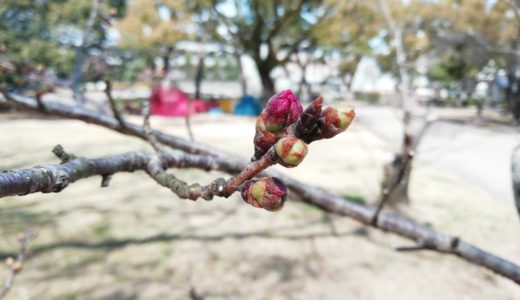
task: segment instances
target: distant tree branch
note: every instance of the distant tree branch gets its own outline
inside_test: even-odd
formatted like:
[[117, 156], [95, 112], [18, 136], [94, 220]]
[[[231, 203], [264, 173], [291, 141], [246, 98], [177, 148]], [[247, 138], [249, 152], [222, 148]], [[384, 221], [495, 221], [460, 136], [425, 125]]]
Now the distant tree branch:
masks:
[[4, 287], [0, 291], [0, 300], [4, 299], [12, 288], [17, 275], [22, 271], [24, 262], [27, 258], [29, 256], [28, 247], [31, 241], [35, 239], [37, 235], [32, 231], [28, 230], [24, 235], [19, 238], [20, 247], [15, 259], [10, 257], [6, 260], [6, 264], [9, 270], [9, 273], [4, 283]]
[[[438, 232], [426, 226], [401, 216], [380, 211], [376, 223], [371, 225], [382, 230], [391, 232], [412, 240], [423, 247], [443, 253], [453, 254], [466, 260], [471, 263], [476, 264], [512, 280], [520, 285], [520, 266], [463, 241], [459, 238]], [[270, 170], [262, 173], [266, 175], [278, 177], [303, 201], [329, 212], [335, 213], [352, 218], [364, 224], [370, 225], [378, 209], [351, 201], [320, 188], [305, 184], [281, 173]], [[185, 158], [190, 157], [201, 166], [210, 169], [216, 169], [233, 174], [241, 173], [247, 161], [197, 142], [191, 142], [156, 131], [153, 131], [157, 138], [163, 144], [191, 153], [192, 154], [181, 153], [175, 154]], [[113, 117], [92, 112], [82, 108], [75, 108], [53, 103], [46, 103], [46, 109], [45, 114], [97, 124], [128, 135], [146, 138], [142, 126], [127, 123], [127, 128], [121, 128], [117, 120]], [[35, 100], [10, 94], [4, 95], [11, 100], [6, 103], [14, 108], [40, 113]], [[129, 159], [123, 159], [116, 165], [110, 162], [109, 166], [117, 166], [117, 168], [103, 170], [111, 173], [117, 171], [131, 171], [125, 167]], [[24, 187], [19, 187], [5, 194], [11, 195], [20, 192], [29, 192], [27, 183], [19, 182]], [[24, 170], [24, 172], [39, 172], [38, 168]], [[105, 172], [93, 172], [94, 168], [89, 170], [95, 175], [100, 175]], [[19, 171], [11, 171], [11, 174], [24, 174]], [[140, 170], [145, 167], [140, 159]], [[53, 191], [48, 184], [45, 189]], [[59, 169], [59, 165], [52, 167]], [[135, 162], [130, 166], [136, 166]], [[19, 177], [23, 181], [23, 176]]]
[[105, 80], [105, 93], [109, 102], [112, 112], [114, 116], [117, 120], [118, 121], [120, 126], [123, 128], [125, 127], [125, 122], [117, 106], [116, 100], [114, 98], [112, 92], [112, 81], [108, 80]]

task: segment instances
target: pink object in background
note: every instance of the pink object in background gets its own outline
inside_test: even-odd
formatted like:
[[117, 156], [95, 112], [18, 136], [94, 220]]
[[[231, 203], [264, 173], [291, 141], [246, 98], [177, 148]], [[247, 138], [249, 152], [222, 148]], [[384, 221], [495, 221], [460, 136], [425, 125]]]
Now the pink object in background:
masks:
[[178, 88], [173, 87], [155, 86], [152, 91], [152, 95], [150, 97], [151, 112], [153, 115], [172, 116], [183, 116], [200, 112], [205, 112], [209, 110], [209, 105], [202, 100], [198, 99], [192, 100], [190, 109], [188, 112], [188, 102], [189, 96]]

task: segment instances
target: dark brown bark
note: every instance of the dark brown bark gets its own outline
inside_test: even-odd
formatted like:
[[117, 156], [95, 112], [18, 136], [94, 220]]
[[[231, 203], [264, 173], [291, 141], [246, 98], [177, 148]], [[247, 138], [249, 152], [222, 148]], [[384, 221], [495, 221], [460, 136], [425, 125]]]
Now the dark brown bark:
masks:
[[205, 58], [203, 53], [200, 53], [198, 58], [198, 62], [197, 66], [196, 73], [194, 80], [195, 86], [195, 99], [200, 99], [201, 97], [201, 85], [203, 78], [204, 74]]
[[[508, 86], [505, 91], [506, 101], [508, 105], [509, 109], [517, 123], [520, 123], [520, 79], [514, 73], [510, 73], [507, 75], [508, 79]], [[511, 71], [514, 72], [514, 70]]]
[[167, 76], [170, 70], [170, 59], [173, 52], [173, 46], [167, 46], [166, 50], [162, 58], [163, 60], [163, 68], [162, 72], [163, 76]]
[[275, 94], [275, 85], [273, 80], [270, 74], [274, 67], [269, 61], [259, 59], [255, 59], [262, 85], [261, 99], [263, 102], [267, 102], [271, 96]]

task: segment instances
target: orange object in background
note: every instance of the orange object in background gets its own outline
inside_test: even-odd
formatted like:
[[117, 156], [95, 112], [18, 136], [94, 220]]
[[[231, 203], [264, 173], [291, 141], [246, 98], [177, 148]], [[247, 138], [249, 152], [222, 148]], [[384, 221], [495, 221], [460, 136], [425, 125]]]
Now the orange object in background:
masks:
[[231, 113], [233, 112], [234, 104], [235, 101], [233, 99], [225, 98], [226, 99], [221, 99], [217, 101], [217, 105], [223, 112], [227, 113]]

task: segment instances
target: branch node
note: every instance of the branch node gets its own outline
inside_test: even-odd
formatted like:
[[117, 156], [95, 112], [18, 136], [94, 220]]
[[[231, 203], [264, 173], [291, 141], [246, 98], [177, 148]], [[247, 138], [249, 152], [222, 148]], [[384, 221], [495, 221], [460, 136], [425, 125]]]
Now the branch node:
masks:
[[406, 246], [396, 247], [395, 250], [401, 252], [409, 252], [416, 251], [429, 250], [433, 249], [433, 247], [429, 245], [422, 243], [417, 245], [411, 246]]
[[452, 251], [455, 251], [457, 248], [460, 242], [460, 238], [458, 237], [453, 237], [453, 239], [451, 241], [450, 246]]
[[103, 174], [102, 177], [101, 186], [102, 188], [107, 187], [108, 187], [112, 178], [112, 175], [114, 174]]
[[62, 163], [66, 163], [76, 158], [75, 155], [71, 154], [68, 154], [61, 145], [58, 144], [53, 148], [52, 153], [58, 157], [61, 161]]
[[104, 81], [106, 86], [105, 89], [105, 94], [107, 97], [113, 114], [118, 123], [121, 128], [122, 129], [126, 129], [127, 127], [126, 123], [117, 107], [117, 103], [112, 94], [112, 82], [108, 79]]

